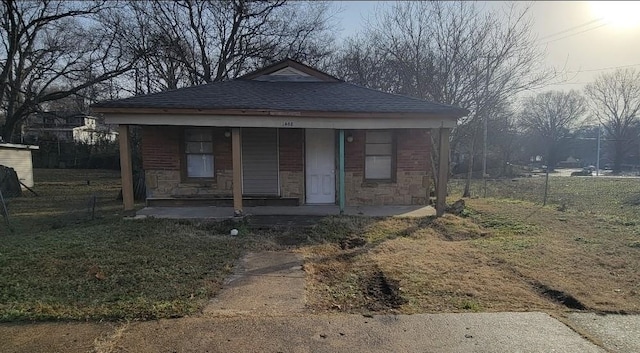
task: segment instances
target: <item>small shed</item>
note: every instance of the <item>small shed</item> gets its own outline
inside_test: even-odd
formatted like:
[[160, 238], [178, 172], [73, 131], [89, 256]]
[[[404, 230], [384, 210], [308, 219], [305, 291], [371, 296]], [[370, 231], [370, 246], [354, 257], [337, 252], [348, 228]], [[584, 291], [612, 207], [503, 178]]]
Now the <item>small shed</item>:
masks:
[[32, 150], [38, 150], [38, 146], [4, 143], [0, 143], [0, 164], [14, 169], [16, 172], [21, 183], [22, 183], [28, 187], [34, 187], [32, 155]]

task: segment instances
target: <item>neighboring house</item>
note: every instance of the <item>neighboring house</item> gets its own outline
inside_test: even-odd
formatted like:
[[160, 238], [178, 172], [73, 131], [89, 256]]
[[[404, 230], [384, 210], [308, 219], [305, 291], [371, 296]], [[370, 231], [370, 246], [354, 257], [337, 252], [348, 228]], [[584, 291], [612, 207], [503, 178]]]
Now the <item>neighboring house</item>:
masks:
[[99, 124], [97, 118], [88, 116], [84, 118], [84, 125], [72, 129], [73, 136], [73, 140], [77, 142], [81, 142], [93, 145], [99, 142], [104, 141], [113, 142], [117, 140], [118, 133], [108, 125]]
[[50, 111], [48, 112], [39, 112], [29, 117], [22, 126], [22, 140], [29, 142], [36, 143], [42, 140], [49, 140], [54, 139], [61, 142], [82, 142], [93, 144], [100, 140], [97, 138], [104, 138], [114, 142], [118, 134], [109, 126], [100, 123], [99, 119], [77, 111]]
[[73, 128], [84, 125], [85, 114], [79, 112], [59, 111], [50, 111], [48, 112], [39, 112], [29, 116], [23, 124], [22, 129], [22, 140], [35, 143], [43, 139], [50, 139], [54, 138], [62, 142], [69, 142], [73, 141]]
[[31, 146], [16, 144], [0, 143], [0, 164], [14, 169], [18, 176], [19, 181], [28, 187], [34, 187], [32, 155], [31, 151], [39, 148], [36, 146]]
[[558, 167], [563, 168], [577, 168], [581, 166], [581, 161], [571, 156], [570, 156], [566, 158], [568, 159], [558, 162]]
[[437, 209], [443, 213], [448, 173], [449, 133], [459, 118], [467, 114], [466, 110], [455, 107], [369, 89], [350, 84], [301, 63], [288, 59], [234, 80], [99, 103], [92, 107], [94, 112], [103, 113], [107, 123], [120, 125], [121, 160], [125, 209], [133, 209], [130, 162], [129, 125], [141, 126], [143, 167], [146, 175], [147, 201], [149, 205], [161, 200], [184, 204], [191, 200], [216, 202], [221, 199], [232, 200], [236, 213], [241, 213], [243, 204], [338, 204], [343, 209], [345, 205], [407, 205], [428, 203], [428, 182], [433, 177], [430, 163], [431, 135], [434, 130], [440, 142], [439, 179]]

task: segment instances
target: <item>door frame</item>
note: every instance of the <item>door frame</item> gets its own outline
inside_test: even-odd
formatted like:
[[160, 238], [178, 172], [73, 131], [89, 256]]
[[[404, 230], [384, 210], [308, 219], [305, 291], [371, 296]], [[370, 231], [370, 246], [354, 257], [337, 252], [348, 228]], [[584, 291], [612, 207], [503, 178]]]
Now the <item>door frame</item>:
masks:
[[[337, 153], [336, 144], [336, 130], [334, 129], [304, 128], [304, 133], [304, 198], [304, 204], [315, 205], [334, 205], [337, 203], [337, 199], [338, 195], [336, 189], [337, 185], [336, 160]], [[307, 156], [308, 147], [307, 140], [307, 130], [331, 130], [331, 139], [330, 143], [333, 148], [332, 159], [334, 173], [333, 184], [333, 201], [325, 203], [309, 203], [307, 190], [309, 185], [307, 183], [308, 179]]]

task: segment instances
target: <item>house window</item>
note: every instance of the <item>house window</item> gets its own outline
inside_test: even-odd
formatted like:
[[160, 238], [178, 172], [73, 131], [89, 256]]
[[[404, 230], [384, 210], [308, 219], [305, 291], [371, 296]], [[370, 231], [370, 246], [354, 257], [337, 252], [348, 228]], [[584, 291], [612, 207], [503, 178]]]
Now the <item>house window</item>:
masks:
[[394, 149], [393, 142], [393, 135], [391, 131], [377, 130], [370, 130], [366, 132], [365, 153], [365, 179], [370, 180], [392, 180], [394, 175], [393, 171], [394, 167], [393, 153]]
[[185, 129], [185, 136], [186, 170], [186, 176], [189, 178], [214, 178], [214, 173], [213, 139], [211, 130], [207, 129]]

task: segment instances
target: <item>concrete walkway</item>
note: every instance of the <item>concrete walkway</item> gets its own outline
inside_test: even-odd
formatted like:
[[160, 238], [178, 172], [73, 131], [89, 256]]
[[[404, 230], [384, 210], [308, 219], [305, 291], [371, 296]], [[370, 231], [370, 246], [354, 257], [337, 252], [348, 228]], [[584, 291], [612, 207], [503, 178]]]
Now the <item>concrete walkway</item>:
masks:
[[601, 342], [603, 346], [612, 352], [618, 352], [622, 353], [631, 352], [640, 352], [640, 317], [636, 315], [600, 315], [593, 313], [573, 313], [568, 316], [570, 322], [577, 328], [585, 332], [588, 332], [591, 337]]
[[446, 314], [399, 316], [377, 316], [370, 318], [357, 315], [340, 315], [277, 317], [244, 317], [205, 319], [162, 320], [131, 325], [119, 338], [114, 345], [128, 352], [315, 352], [431, 352], [437, 353], [474, 352], [532, 352], [600, 353], [605, 351], [585, 340], [564, 325], [543, 313], [496, 313], [492, 314]]
[[[0, 325], [0, 351], [20, 353], [33, 352], [91, 352], [104, 353], [127, 352], [389, 352], [534, 352], [601, 353], [606, 351], [547, 314], [538, 312], [518, 313], [475, 313], [366, 316], [337, 314], [312, 315], [304, 310], [304, 275], [301, 256], [290, 252], [262, 252], [248, 255], [241, 260], [236, 271], [218, 296], [196, 317], [119, 324], [109, 323], [68, 323], [6, 324]], [[636, 316], [596, 316], [592, 314], [571, 314], [567, 320], [608, 349], [617, 352], [640, 351], [640, 318]]]
[[286, 316], [303, 313], [305, 308], [305, 275], [302, 268], [303, 262], [302, 257], [298, 254], [287, 252], [261, 252], [259, 253], [250, 253], [241, 260], [233, 276], [228, 280], [220, 294], [210, 302], [203, 312], [205, 316], [210, 317], [247, 315], [262, 316]]
[[[233, 207], [224, 207], [204, 206], [202, 207], [146, 207], [136, 213], [138, 217], [147, 217], [181, 219], [227, 219], [233, 217]], [[339, 215], [339, 210], [338, 206], [332, 205], [305, 205], [303, 206], [265, 206], [247, 207], [243, 210], [246, 216], [324, 216]], [[345, 208], [345, 215], [354, 216], [387, 217], [423, 217], [435, 215], [435, 209], [430, 206], [350, 206]]]

